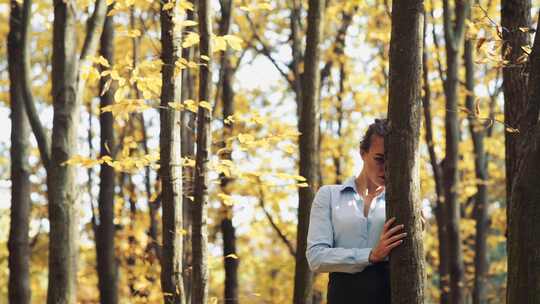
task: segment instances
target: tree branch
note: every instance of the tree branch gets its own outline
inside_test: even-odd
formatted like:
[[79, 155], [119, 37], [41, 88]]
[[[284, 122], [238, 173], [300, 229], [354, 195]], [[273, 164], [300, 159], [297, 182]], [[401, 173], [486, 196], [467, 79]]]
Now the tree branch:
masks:
[[35, 106], [35, 103], [31, 87], [30, 70], [30, 62], [28, 53], [29, 39], [29, 21], [30, 19], [32, 0], [25, 0], [23, 5], [22, 34], [21, 40], [22, 42], [21, 66], [19, 67], [21, 75], [23, 97], [26, 111], [30, 124], [38, 145], [42, 162], [46, 170], [48, 171], [50, 160], [50, 141], [44, 129]]
[[291, 243], [286, 236], [280, 229], [277, 225], [270, 213], [266, 210], [265, 205], [265, 197], [264, 192], [259, 180], [259, 204], [261, 207], [272, 227], [279, 237], [281, 239], [288, 249], [293, 258], [294, 257], [296, 256], [296, 251]]
[[81, 53], [80, 58], [81, 62], [85, 62], [88, 56], [91, 56], [96, 53], [103, 28], [107, 11], [107, 7], [106, 0], [96, 0], [93, 14], [89, 20], [85, 39]]

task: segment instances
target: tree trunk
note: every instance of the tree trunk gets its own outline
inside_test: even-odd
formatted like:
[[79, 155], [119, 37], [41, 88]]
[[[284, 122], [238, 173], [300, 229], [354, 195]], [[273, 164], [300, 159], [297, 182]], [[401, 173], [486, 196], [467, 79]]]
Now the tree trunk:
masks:
[[[50, 236], [49, 251], [49, 273], [47, 303], [52, 304], [76, 303], [76, 287], [78, 244], [78, 220], [76, 214], [79, 208], [75, 166], [63, 164], [77, 152], [77, 138], [80, 104], [84, 87], [84, 81], [79, 78], [79, 55], [76, 50], [77, 44], [74, 11], [70, 4], [60, 0], [54, 0], [52, 72], [52, 91], [54, 112], [51, 151], [51, 161], [47, 176], [49, 207]], [[90, 20], [80, 60], [84, 64], [96, 51], [106, 12], [106, 5], [104, 0], [96, 0], [94, 12]]]
[[[98, 203], [99, 215], [99, 221], [97, 225], [96, 242], [97, 267], [99, 279], [100, 300], [101, 304], [118, 303], [118, 269], [115, 250], [114, 202], [115, 192], [115, 174], [114, 169], [107, 164], [102, 164], [100, 170], [100, 187]], [[114, 119], [111, 112], [105, 112], [100, 114], [100, 157], [109, 155], [112, 159], [111, 148], [115, 146], [114, 133]], [[101, 38], [100, 54], [112, 65], [114, 62], [114, 29], [113, 16], [108, 16], [105, 21], [104, 28]], [[100, 108], [114, 104], [113, 91], [107, 90], [100, 98]], [[100, 79], [100, 92], [102, 92], [110, 78], [108, 76]]]
[[79, 101], [76, 96], [78, 59], [75, 51], [76, 43], [75, 17], [68, 4], [60, 0], [55, 0], [54, 7], [52, 79], [54, 112], [50, 171], [48, 177], [49, 214], [50, 226], [48, 301], [49, 304], [62, 303], [75, 303], [76, 297], [77, 249], [78, 223], [75, 213], [78, 208], [77, 203], [77, 190], [75, 176], [75, 167], [62, 165], [76, 153], [77, 133], [79, 117]]
[[309, 268], [305, 254], [307, 245], [307, 234], [309, 226], [309, 216], [315, 192], [315, 186], [318, 180], [317, 175], [318, 165], [318, 153], [317, 148], [320, 113], [319, 108], [320, 77], [319, 64], [320, 51], [319, 46], [321, 38], [323, 17], [325, 4], [325, 0], [310, 0], [309, 4], [305, 54], [304, 63], [305, 70], [302, 79], [302, 102], [298, 103], [300, 107], [298, 128], [300, 133], [299, 140], [299, 174], [305, 178], [309, 186], [299, 188], [299, 196], [296, 253], [295, 276], [294, 294], [293, 303], [298, 304], [312, 303], [312, 289], [313, 275]]
[[22, 74], [20, 70], [22, 63], [20, 59], [21, 50], [24, 46], [22, 42], [23, 27], [28, 26], [28, 22], [23, 21], [23, 13], [21, 5], [17, 1], [11, 0], [11, 4], [9, 31], [7, 43], [10, 87], [11, 125], [11, 146], [10, 150], [11, 160], [11, 206], [10, 227], [8, 244], [9, 254], [9, 283], [8, 287], [9, 303], [17, 303], [26, 304], [30, 303], [31, 297], [29, 270], [30, 257], [29, 234], [29, 226], [31, 202], [30, 198], [31, 184], [29, 179], [30, 171], [28, 160], [29, 154], [29, 122], [25, 112], [22, 88]]
[[[540, 105], [540, 36], [536, 34], [532, 52], [529, 57], [530, 71], [530, 77], [528, 85], [528, 97], [527, 108], [520, 123], [523, 127], [520, 131], [523, 137], [522, 145], [518, 148], [519, 157], [515, 167], [512, 189], [512, 198], [510, 206], [508, 223], [508, 276], [507, 303], [540, 303], [540, 237], [540, 223], [538, 219], [540, 215], [540, 179], [537, 174], [540, 170], [540, 123], [538, 122]], [[537, 27], [540, 28], [540, 19]]]
[[[238, 268], [239, 262], [238, 258], [230, 255], [236, 255], [236, 233], [235, 228], [232, 223], [233, 211], [233, 207], [222, 203], [221, 210], [221, 222], [220, 226], [223, 239], [223, 260], [225, 272], [224, 293], [224, 303], [229, 304], [238, 304]], [[222, 53], [220, 72], [222, 87], [222, 92], [221, 96], [222, 102], [222, 115], [224, 123], [223, 130], [223, 137], [221, 147], [224, 151], [220, 159], [232, 161], [232, 144], [227, 140], [233, 133], [233, 122], [225, 123], [226, 119], [230, 116], [234, 114], [234, 93], [232, 85], [234, 70], [233, 72], [230, 56], [232, 55], [229, 48]], [[230, 26], [232, 19], [232, 0], [221, 0], [221, 18], [219, 28], [219, 35], [223, 36], [229, 34]], [[225, 194], [230, 195], [229, 189], [233, 180], [229, 177], [222, 173], [220, 176], [220, 181], [221, 191]]]
[[[503, 68], [504, 117], [505, 117], [505, 126], [517, 129], [521, 129], [520, 123], [527, 105], [527, 74], [525, 64], [517, 62], [521, 57], [527, 54], [521, 47], [530, 43], [530, 33], [521, 31], [520, 28], [527, 28], [531, 26], [531, 0], [501, 0], [501, 25], [504, 29], [502, 32], [504, 43], [502, 49], [502, 53], [503, 59], [508, 60], [509, 64]], [[513, 132], [505, 132], [505, 147], [506, 175], [507, 219], [509, 219], [512, 185], [514, 179], [514, 175], [517, 171], [516, 164], [518, 157], [521, 136], [522, 132], [517, 133]]]
[[484, 147], [484, 141], [486, 126], [476, 118], [480, 114], [475, 112], [475, 98], [474, 91], [475, 87], [473, 53], [473, 41], [466, 39], [464, 57], [465, 61], [466, 79], [466, 87], [469, 92], [466, 98], [466, 107], [468, 111], [469, 128], [472, 139], [475, 158], [475, 174], [477, 182], [477, 191], [475, 198], [474, 216], [476, 223], [475, 260], [474, 258], [475, 272], [473, 296], [473, 304], [485, 303], [487, 299], [486, 284], [488, 271], [487, 246], [487, 237], [489, 221], [487, 210], [487, 183], [488, 179], [487, 172], [487, 162], [486, 153]]
[[162, 185], [162, 203], [163, 213], [162, 217], [163, 241], [161, 265], [161, 283], [164, 296], [164, 302], [168, 304], [177, 304], [184, 303], [184, 286], [182, 280], [182, 231], [183, 227], [182, 220], [182, 193], [182, 185], [181, 136], [180, 113], [168, 106], [169, 102], [179, 102], [181, 95], [181, 74], [175, 76], [175, 63], [180, 58], [181, 42], [181, 29], [177, 23], [182, 21], [177, 19], [183, 14], [178, 2], [173, 9], [161, 9], [161, 33], [162, 53], [161, 58], [163, 62], [162, 71], [162, 85], [160, 119], [161, 124], [160, 141], [160, 177]]
[[[184, 242], [183, 247], [183, 275], [185, 298], [186, 303], [191, 303], [192, 279], [192, 215], [194, 180], [194, 171], [193, 167], [185, 166], [183, 168], [183, 228], [185, 233], [183, 237]], [[181, 145], [183, 158], [195, 159], [195, 113], [188, 110], [181, 111], [181, 121], [182, 125], [181, 132]], [[196, 100], [195, 75], [196, 71], [192, 69], [184, 69], [182, 72], [182, 83], [181, 98], [182, 102], [189, 99]], [[195, 56], [197, 47], [182, 48], [182, 58], [189, 61], [193, 61]], [[187, 20], [196, 21], [195, 11], [187, 11]], [[196, 6], [197, 1], [189, 1]], [[192, 30], [196, 30], [195, 26]]]
[[[396, 217], [398, 222], [406, 227], [408, 237], [401, 246], [392, 251], [390, 258], [392, 303], [424, 303], [424, 293], [425, 268], [421, 221], [421, 209], [419, 189], [419, 155], [418, 146], [420, 133], [421, 115], [421, 106], [420, 102], [422, 58], [423, 1], [399, 1], [393, 1], [392, 8], [392, 27], [390, 47], [389, 99], [388, 114], [390, 131], [385, 141], [386, 169], [388, 180], [386, 185], [387, 197], [387, 218]], [[407, 280], [402, 279], [407, 276]]]
[[[457, 193], [458, 185], [458, 152], [459, 136], [458, 103], [457, 89], [459, 83], [458, 74], [460, 63], [460, 56], [463, 45], [464, 29], [464, 22], [469, 10], [469, 0], [456, 0], [454, 4], [454, 14], [449, 6], [448, 0], [444, 0], [443, 5], [444, 31], [446, 52], [447, 70], [447, 75], [444, 86], [446, 101], [445, 129], [446, 133], [446, 151], [443, 163], [444, 187], [445, 197], [444, 201], [447, 209], [447, 223], [449, 258], [450, 284], [450, 300], [452, 304], [464, 303], [464, 269], [459, 225], [460, 221], [460, 206]], [[456, 16], [452, 22], [452, 15]]]
[[423, 79], [424, 87], [423, 106], [425, 121], [425, 138], [427, 145], [430, 158], [430, 162], [433, 172], [433, 176], [435, 183], [436, 198], [434, 211], [438, 229], [437, 235], [439, 242], [439, 263], [438, 268], [439, 274], [440, 304], [447, 304], [449, 300], [448, 245], [446, 223], [446, 211], [443, 202], [443, 178], [442, 169], [439, 163], [434, 147], [431, 108], [431, 93], [429, 77], [428, 51], [425, 46], [427, 27], [427, 14], [424, 15], [424, 34], [423, 38], [424, 42], [422, 61]]
[[[192, 303], [201, 304], [206, 304], [208, 296], [208, 280], [207, 247], [208, 232], [207, 221], [208, 189], [208, 183], [207, 170], [209, 158], [211, 136], [210, 127], [210, 114], [208, 110], [203, 107], [199, 106], [197, 116], [197, 148], [195, 170], [193, 215], [192, 217], [193, 271], [192, 294]], [[209, 0], [200, 0], [198, 8], [200, 44], [200, 55], [211, 57], [212, 53], [210, 42], [211, 32], [211, 8]], [[205, 66], [200, 66], [199, 79], [199, 102], [205, 101], [209, 102], [211, 94], [212, 76], [211, 72], [212, 62], [210, 58]]]

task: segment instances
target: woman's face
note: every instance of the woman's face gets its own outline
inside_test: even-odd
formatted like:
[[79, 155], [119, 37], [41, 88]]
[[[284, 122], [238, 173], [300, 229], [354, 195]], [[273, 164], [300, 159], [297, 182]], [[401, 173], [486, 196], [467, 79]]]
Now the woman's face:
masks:
[[361, 150], [361, 156], [363, 160], [364, 164], [364, 169], [367, 176], [369, 180], [373, 183], [378, 186], [385, 186], [384, 157], [384, 138], [380, 136], [376, 135], [372, 135], [371, 140], [371, 144], [369, 150], [365, 151]]

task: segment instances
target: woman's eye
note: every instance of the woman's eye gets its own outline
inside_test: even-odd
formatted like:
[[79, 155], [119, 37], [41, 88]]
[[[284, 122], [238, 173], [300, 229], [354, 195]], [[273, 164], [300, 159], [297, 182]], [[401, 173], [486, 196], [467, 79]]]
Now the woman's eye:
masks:
[[384, 159], [382, 158], [375, 158], [375, 161], [379, 163], [384, 163]]

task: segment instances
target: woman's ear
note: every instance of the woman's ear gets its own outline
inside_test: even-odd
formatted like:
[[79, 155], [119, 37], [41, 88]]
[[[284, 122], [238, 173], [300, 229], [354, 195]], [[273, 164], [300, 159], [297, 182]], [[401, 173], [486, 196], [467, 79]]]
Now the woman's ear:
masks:
[[365, 158], [367, 154], [367, 151], [366, 151], [361, 148], [360, 149], [360, 155], [363, 161], [365, 161]]

